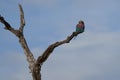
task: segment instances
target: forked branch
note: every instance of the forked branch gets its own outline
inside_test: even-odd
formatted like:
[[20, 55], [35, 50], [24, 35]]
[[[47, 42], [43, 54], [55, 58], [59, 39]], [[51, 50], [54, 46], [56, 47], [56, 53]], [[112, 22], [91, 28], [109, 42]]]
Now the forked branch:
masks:
[[20, 25], [19, 29], [15, 29], [3, 18], [0, 14], [0, 22], [4, 24], [6, 26], [4, 27], [7, 31], [8, 30], [18, 37], [20, 43], [23, 49], [26, 56], [27, 60], [29, 64], [30, 71], [32, 72], [33, 70], [34, 65], [35, 61], [35, 59], [27, 44], [26, 40], [24, 36], [23, 31], [25, 24], [24, 13], [21, 5], [19, 3], [20, 17]]
[[0, 15], [0, 22], [4, 24], [5, 27], [3, 27], [7, 30], [8, 30], [18, 37], [20, 43], [23, 49], [26, 56], [27, 60], [29, 64], [29, 68], [32, 74], [33, 80], [41, 80], [41, 72], [40, 74], [42, 64], [46, 61], [55, 48], [63, 44], [68, 43], [76, 36], [81, 33], [77, 32], [74, 32], [64, 40], [62, 41], [56, 42], [52, 44], [45, 50], [41, 56], [40, 55], [36, 61], [35, 59], [27, 44], [26, 40], [23, 33], [24, 28], [25, 24], [24, 13], [21, 5], [19, 3], [20, 17], [20, 25], [19, 29], [15, 29], [4, 19], [5, 18]]

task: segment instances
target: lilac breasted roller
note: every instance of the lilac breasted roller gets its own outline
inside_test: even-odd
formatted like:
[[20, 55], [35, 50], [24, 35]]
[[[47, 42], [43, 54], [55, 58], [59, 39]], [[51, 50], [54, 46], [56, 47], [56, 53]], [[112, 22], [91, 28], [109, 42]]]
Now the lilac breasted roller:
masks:
[[85, 28], [84, 21], [79, 21], [79, 22], [76, 26], [76, 32], [83, 33]]

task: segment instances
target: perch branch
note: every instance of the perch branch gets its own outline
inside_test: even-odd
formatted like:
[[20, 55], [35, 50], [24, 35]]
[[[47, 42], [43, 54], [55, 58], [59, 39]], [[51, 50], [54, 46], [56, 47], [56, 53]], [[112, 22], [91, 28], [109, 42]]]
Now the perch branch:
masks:
[[46, 49], [42, 55], [38, 57], [37, 62], [37, 64], [42, 65], [48, 58], [55, 48], [63, 44], [68, 43], [76, 36], [81, 33], [77, 32], [74, 32], [64, 40], [59, 42], [56, 42], [52, 44]]

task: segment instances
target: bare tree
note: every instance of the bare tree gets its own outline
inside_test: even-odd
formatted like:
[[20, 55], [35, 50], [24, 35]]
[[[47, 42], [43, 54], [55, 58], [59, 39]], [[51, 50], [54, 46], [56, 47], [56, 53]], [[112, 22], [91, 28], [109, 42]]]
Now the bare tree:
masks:
[[15, 35], [19, 40], [19, 42], [24, 51], [25, 55], [27, 59], [27, 61], [29, 65], [30, 72], [32, 73], [33, 80], [41, 80], [41, 72], [40, 74], [42, 64], [46, 61], [55, 48], [63, 44], [68, 43], [76, 36], [81, 33], [77, 32], [74, 32], [64, 40], [57, 42], [54, 43], [48, 46], [48, 48], [41, 54], [43, 55], [40, 55], [36, 60], [34, 57], [28, 46], [25, 38], [23, 32], [25, 24], [24, 13], [21, 5], [19, 3], [20, 17], [20, 25], [19, 29], [15, 29], [4, 19], [5, 18], [0, 15], [0, 22], [5, 25], [4, 29], [9, 31]]

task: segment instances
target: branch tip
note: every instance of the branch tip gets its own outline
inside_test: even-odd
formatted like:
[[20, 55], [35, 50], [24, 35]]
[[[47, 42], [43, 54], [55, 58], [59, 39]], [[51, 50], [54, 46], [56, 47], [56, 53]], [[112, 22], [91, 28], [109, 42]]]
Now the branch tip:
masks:
[[22, 31], [23, 31], [23, 29], [25, 25], [24, 12], [21, 4], [19, 4], [20, 16], [20, 26], [19, 30]]

